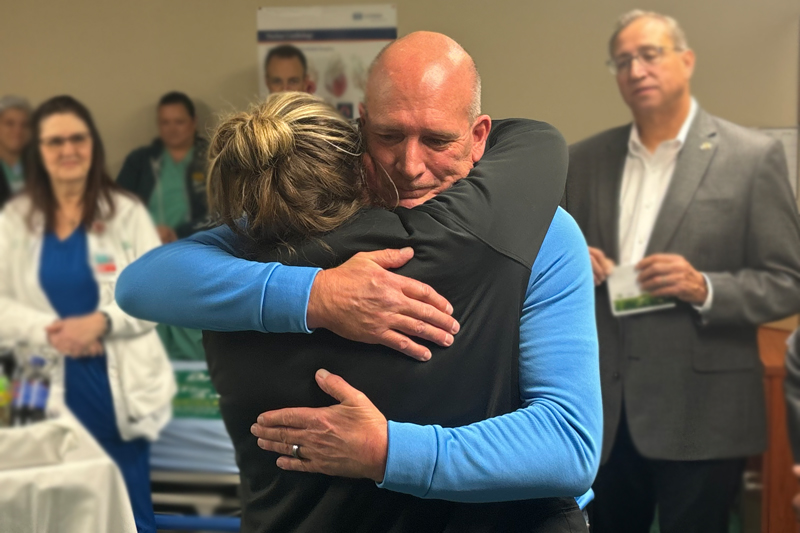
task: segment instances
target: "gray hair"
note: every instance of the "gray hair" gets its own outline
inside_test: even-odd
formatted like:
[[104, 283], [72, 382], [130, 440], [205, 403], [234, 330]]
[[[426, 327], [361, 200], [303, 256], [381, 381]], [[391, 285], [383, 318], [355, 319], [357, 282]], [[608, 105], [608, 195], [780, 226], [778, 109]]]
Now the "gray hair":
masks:
[[638, 9], [634, 9], [620, 16], [616, 23], [615, 29], [609, 41], [609, 55], [613, 60], [614, 49], [618, 35], [627, 27], [635, 21], [642, 18], [648, 18], [660, 21], [666, 25], [671, 37], [675, 49], [679, 51], [687, 50], [689, 47], [685, 34], [676, 20], [672, 17], [651, 11], [646, 11]]
[[482, 84], [480, 75], [473, 59], [472, 64], [474, 79], [472, 90], [472, 97], [468, 111], [468, 116], [469, 122], [474, 122], [481, 113], [481, 98]]
[[7, 95], [0, 98], [0, 116], [8, 109], [18, 109], [23, 111], [30, 115], [32, 111], [30, 104], [26, 98], [13, 95]]

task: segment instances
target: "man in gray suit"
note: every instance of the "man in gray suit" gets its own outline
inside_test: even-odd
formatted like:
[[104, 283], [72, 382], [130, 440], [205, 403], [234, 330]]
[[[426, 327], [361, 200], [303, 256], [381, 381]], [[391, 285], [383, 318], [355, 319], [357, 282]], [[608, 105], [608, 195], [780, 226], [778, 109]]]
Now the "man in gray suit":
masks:
[[[661, 533], [726, 532], [729, 511], [741, 479], [746, 456], [761, 453], [766, 445], [764, 393], [755, 326], [800, 311], [800, 227], [787, 176], [786, 160], [779, 142], [707, 114], [691, 96], [689, 84], [696, 59], [675, 19], [638, 10], [622, 16], [609, 43], [610, 60], [622, 97], [633, 113], [634, 124], [608, 130], [572, 146], [565, 203], [568, 210], [578, 222], [589, 244], [596, 284], [596, 303], [604, 409], [604, 442], [601, 467], [595, 483], [596, 501], [592, 520], [595, 532], [648, 532], [657, 504]], [[651, 295], [676, 299], [677, 305], [671, 309], [619, 317], [612, 316], [606, 279], [617, 265], [635, 265], [640, 287]]]

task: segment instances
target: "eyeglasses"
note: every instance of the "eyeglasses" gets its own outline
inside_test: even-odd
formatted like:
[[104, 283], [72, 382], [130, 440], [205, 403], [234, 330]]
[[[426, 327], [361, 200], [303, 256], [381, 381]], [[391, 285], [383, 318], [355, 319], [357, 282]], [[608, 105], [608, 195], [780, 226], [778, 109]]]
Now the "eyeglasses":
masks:
[[[629, 71], [634, 60], [638, 59], [642, 65], [651, 66], [658, 65], [662, 60], [666, 52], [670, 49], [666, 47], [646, 46], [639, 47], [636, 54], [623, 54], [615, 58], [610, 59], [605, 62], [612, 74], [624, 73]], [[680, 51], [676, 48], [671, 49], [675, 51]]]
[[62, 148], [68, 143], [69, 143], [76, 147], [81, 147], [87, 144], [90, 139], [90, 133], [77, 133], [79, 134], [74, 134], [67, 137], [62, 137], [56, 136], [41, 140], [40, 143], [45, 147], [53, 150]]

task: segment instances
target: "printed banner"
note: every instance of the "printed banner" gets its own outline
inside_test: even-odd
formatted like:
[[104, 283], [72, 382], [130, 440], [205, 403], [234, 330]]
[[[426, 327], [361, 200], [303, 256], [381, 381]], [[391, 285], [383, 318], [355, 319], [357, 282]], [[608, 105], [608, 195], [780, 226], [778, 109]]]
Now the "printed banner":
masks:
[[369, 65], [385, 45], [397, 38], [396, 18], [396, 7], [392, 5], [359, 5], [353, 6], [309, 7], [264, 7], [257, 10], [257, 41], [259, 92], [263, 98], [270, 92], [266, 82], [266, 68], [265, 61], [270, 50], [285, 44], [293, 45], [304, 54], [307, 62], [308, 83], [306, 90], [323, 98], [340, 111], [346, 117], [355, 119], [358, 115], [358, 104], [362, 101]]

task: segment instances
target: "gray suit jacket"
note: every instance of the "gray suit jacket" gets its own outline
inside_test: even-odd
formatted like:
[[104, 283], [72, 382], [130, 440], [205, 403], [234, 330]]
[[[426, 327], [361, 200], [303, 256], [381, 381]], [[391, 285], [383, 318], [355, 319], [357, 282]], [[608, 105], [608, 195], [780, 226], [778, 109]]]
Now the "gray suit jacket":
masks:
[[[741, 457], [761, 452], [767, 446], [762, 365], [758, 353], [755, 325], [800, 312], [800, 223], [788, 181], [786, 160], [781, 144], [763, 135], [712, 116], [700, 109], [692, 123], [645, 254], [678, 253], [709, 278], [713, 289], [713, 305], [704, 322], [690, 305], [681, 303], [675, 309], [617, 319], [611, 315], [606, 284], [597, 287], [596, 302], [604, 415], [603, 463], [608, 459], [623, 409], [637, 450], [648, 458], [672, 460], [696, 460]], [[565, 206], [578, 222], [590, 246], [597, 247], [617, 262], [620, 187], [631, 125], [609, 130], [571, 146]]]

